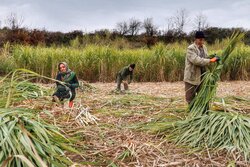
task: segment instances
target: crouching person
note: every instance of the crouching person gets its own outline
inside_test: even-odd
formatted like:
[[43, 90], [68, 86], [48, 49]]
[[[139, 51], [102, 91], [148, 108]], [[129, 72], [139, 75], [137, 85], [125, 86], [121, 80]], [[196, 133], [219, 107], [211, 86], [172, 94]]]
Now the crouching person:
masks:
[[[117, 86], [117, 90], [120, 91], [121, 89], [121, 84], [123, 83], [125, 91], [126, 90], [128, 90], [128, 84], [130, 84], [132, 82], [133, 78], [133, 73], [135, 66], [135, 64], [130, 64], [130, 65], [125, 67], [118, 72], [116, 78]], [[128, 75], [129, 77], [128, 81], [127, 82]]]
[[79, 83], [76, 75], [75, 72], [71, 71], [68, 67], [67, 63], [63, 62], [62, 62], [58, 64], [58, 69], [59, 71], [56, 77], [56, 80], [60, 81], [63, 83], [57, 82], [56, 81], [57, 89], [56, 91], [53, 95], [53, 102], [62, 102], [63, 105], [63, 99], [69, 99], [69, 108], [72, 108], [73, 106], [73, 101], [76, 95], [76, 88], [79, 87]]

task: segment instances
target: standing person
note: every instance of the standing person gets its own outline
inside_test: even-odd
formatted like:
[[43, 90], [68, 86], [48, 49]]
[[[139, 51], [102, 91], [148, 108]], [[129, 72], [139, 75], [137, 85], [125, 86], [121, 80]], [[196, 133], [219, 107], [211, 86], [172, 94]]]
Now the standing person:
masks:
[[68, 67], [67, 63], [63, 62], [62, 62], [58, 64], [58, 69], [59, 71], [56, 77], [56, 80], [62, 81], [63, 83], [62, 85], [60, 82], [56, 82], [57, 88], [56, 92], [53, 95], [53, 101], [61, 101], [61, 102], [65, 99], [69, 99], [69, 107], [72, 108], [73, 106], [73, 101], [76, 95], [76, 88], [79, 87], [79, 83], [76, 75], [75, 72], [71, 71]]
[[[120, 92], [121, 88], [121, 83], [123, 83], [125, 91], [126, 90], [128, 90], [128, 84], [130, 84], [132, 82], [133, 78], [133, 73], [135, 66], [135, 64], [130, 64], [130, 65], [123, 68], [119, 71], [116, 77], [117, 86], [117, 90], [119, 90]], [[126, 81], [128, 77], [129, 76], [128, 82]]]
[[203, 32], [201, 31], [197, 31], [195, 35], [195, 39], [194, 43], [189, 46], [188, 45], [186, 56], [185, 64], [184, 77], [185, 87], [186, 97], [186, 101], [190, 104], [199, 90], [199, 86], [201, 83], [203, 74], [204, 74], [206, 70], [205, 67], [212, 63], [216, 62], [220, 60], [220, 58], [216, 56], [210, 59], [208, 55], [207, 49], [205, 45], [204, 44], [205, 40], [205, 36]]

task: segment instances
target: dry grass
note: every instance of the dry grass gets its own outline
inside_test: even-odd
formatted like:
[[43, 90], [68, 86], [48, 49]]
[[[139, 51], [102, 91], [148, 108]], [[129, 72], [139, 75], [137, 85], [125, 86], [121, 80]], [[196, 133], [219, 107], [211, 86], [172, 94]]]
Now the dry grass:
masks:
[[[164, 97], [168, 98], [175, 97], [180, 97], [184, 98], [185, 94], [184, 89], [184, 83], [182, 82], [143, 82], [141, 83], [133, 83], [130, 85], [130, 89], [134, 92], [140, 93], [144, 93], [150, 95]], [[232, 96], [239, 96], [249, 98], [250, 96], [250, 86], [249, 81], [232, 81], [228, 82], [219, 82], [219, 85], [217, 91], [217, 96], [221, 97]], [[112, 90], [116, 88], [114, 83], [104, 83], [106, 84], [100, 83], [95, 83], [91, 85], [93, 85], [98, 88], [104, 93]]]
[[[227, 155], [223, 152], [219, 154], [215, 153], [211, 150], [197, 151], [187, 148], [179, 147], [169, 142], [160, 134], [156, 135], [151, 133], [151, 129], [150, 122], [160, 122], [163, 120], [183, 118], [185, 114], [186, 105], [184, 101], [184, 89], [182, 81], [177, 83], [135, 83], [130, 86], [130, 91], [125, 94], [114, 94], [110, 92], [115, 88], [115, 83], [96, 83], [91, 85], [97, 88], [94, 92], [86, 92], [81, 95], [82, 102], [91, 108], [91, 113], [99, 118], [98, 125], [91, 125], [83, 129], [84, 139], [83, 144], [87, 148], [83, 148], [85, 160], [92, 162], [92, 166], [178, 166], [224, 166], [230, 163], [235, 158]], [[240, 96], [246, 98], [250, 97], [250, 91], [249, 82], [241, 81], [235, 82], [224, 82], [219, 84], [218, 96], [222, 97], [233, 96]], [[249, 102], [244, 102], [238, 101], [232, 98], [228, 98], [231, 104], [236, 104], [242, 108], [249, 106]], [[243, 166], [247, 164], [239, 160], [234, 163]]]
[[[150, 133], [155, 129], [150, 123], [154, 122], [158, 126], [163, 121], [184, 118], [186, 115], [185, 110], [187, 106], [184, 100], [184, 85], [182, 82], [172, 83], [162, 83], [132, 83], [130, 86], [130, 91], [124, 94], [115, 94], [111, 92], [115, 87], [115, 83], [96, 83], [83, 92], [79, 90], [76, 104], [81, 103], [84, 108], [89, 108], [88, 112], [98, 118], [97, 123], [92, 123], [85, 125], [78, 124], [75, 119], [79, 112], [78, 108], [72, 110], [53, 106], [49, 101], [49, 97], [35, 100], [23, 101], [14, 105], [26, 106], [49, 111], [53, 116], [49, 117], [41, 111], [41, 116], [52, 123], [58, 125], [68, 137], [75, 139], [75, 146], [83, 155], [68, 154], [69, 157], [82, 166], [163, 166], [225, 166], [231, 163], [240, 166], [245, 166], [249, 165], [242, 161], [233, 162], [234, 157], [227, 155], [223, 152], [219, 153], [215, 153], [211, 150], [196, 151], [190, 148], [180, 147], [170, 142], [161, 134]], [[239, 81], [235, 82], [224, 82], [219, 84], [217, 96], [223, 97], [230, 103], [248, 113], [249, 101], [242, 101], [236, 98], [227, 97], [230, 96], [238, 96], [250, 100], [250, 84], [246, 81]]]

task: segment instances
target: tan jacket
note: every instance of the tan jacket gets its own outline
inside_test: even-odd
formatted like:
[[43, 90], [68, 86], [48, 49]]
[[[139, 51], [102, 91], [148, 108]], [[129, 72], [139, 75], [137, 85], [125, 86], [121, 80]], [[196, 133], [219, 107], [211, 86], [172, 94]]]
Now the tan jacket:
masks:
[[201, 81], [201, 67], [209, 65], [210, 61], [210, 60], [208, 57], [207, 48], [204, 46], [203, 45], [205, 56], [205, 58], [202, 58], [198, 55], [200, 55], [200, 52], [198, 46], [194, 43], [195, 44], [191, 44], [187, 49], [185, 64], [184, 78], [184, 82], [191, 83], [189, 84], [195, 85], [199, 85]]

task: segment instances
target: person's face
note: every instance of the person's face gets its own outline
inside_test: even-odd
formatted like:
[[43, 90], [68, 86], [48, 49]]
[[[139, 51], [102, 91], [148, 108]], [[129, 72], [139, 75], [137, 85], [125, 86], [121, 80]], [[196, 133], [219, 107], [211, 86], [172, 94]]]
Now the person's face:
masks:
[[203, 46], [205, 42], [205, 39], [203, 38], [197, 38], [196, 40], [195, 38], [195, 43], [199, 46]]
[[66, 72], [66, 66], [64, 64], [60, 64], [59, 69], [60, 67], [60, 72]]
[[129, 67], [129, 71], [133, 71], [133, 68]]

